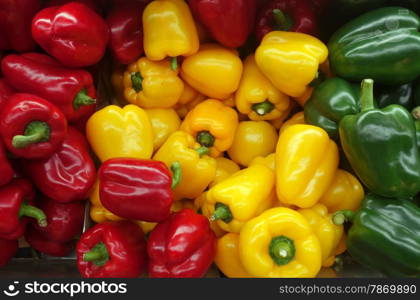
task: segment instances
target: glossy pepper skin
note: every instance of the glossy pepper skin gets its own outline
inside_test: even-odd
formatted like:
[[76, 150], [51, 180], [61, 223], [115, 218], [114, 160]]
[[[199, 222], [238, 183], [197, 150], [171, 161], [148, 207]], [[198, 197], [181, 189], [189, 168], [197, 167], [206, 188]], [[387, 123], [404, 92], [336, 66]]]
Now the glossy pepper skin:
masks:
[[78, 69], [68, 69], [62, 66], [55, 60], [45, 55], [36, 53], [27, 53], [19, 55], [9, 55], [2, 59], [1, 68], [7, 82], [15, 88], [18, 92], [33, 94], [43, 98], [49, 101], [58, 107], [65, 115], [69, 122], [76, 121], [93, 113], [95, 109], [95, 103], [96, 93], [92, 77], [90, 73], [84, 70]]
[[211, 187], [217, 184], [232, 175], [240, 170], [240, 168], [238, 164], [237, 164], [233, 161], [227, 158], [223, 157], [217, 157], [216, 159], [215, 157], [216, 165], [216, 171], [215, 176], [213, 180], [210, 184], [210, 188]]
[[346, 242], [348, 250], [352, 258], [363, 265], [382, 272], [389, 276], [396, 277], [420, 277], [420, 225], [419, 221], [420, 217], [420, 208], [410, 201], [383, 197], [372, 194], [368, 194], [363, 201], [361, 209], [354, 213], [345, 212], [340, 211], [336, 213], [335, 218], [336, 223], [341, 223], [345, 217], [353, 223], [348, 233]]
[[233, 48], [237, 48], [243, 45], [246, 41], [253, 28], [255, 20], [256, 8], [256, 0], [213, 0], [209, 1], [203, 0], [189, 0], [188, 2], [194, 14], [202, 23], [206, 29], [210, 32], [212, 37], [221, 44], [226, 47]]
[[188, 56], [197, 52], [199, 47], [199, 40], [196, 27], [189, 8], [187, 4], [182, 0], [157, 0], [148, 4], [143, 13], [144, 50], [147, 57], [151, 60], [161, 60], [167, 57]]
[[76, 252], [77, 258], [77, 265], [80, 273], [83, 278], [135, 278], [141, 275], [145, 269], [146, 265], [146, 245], [143, 233], [139, 226], [129, 221], [119, 221], [117, 222], [105, 222], [94, 226], [85, 232], [81, 237], [77, 244]]
[[149, 118], [144, 110], [134, 105], [127, 105], [122, 108], [115, 105], [110, 105], [94, 113], [87, 122], [86, 129], [86, 135], [92, 149], [102, 162], [111, 158], [122, 157], [129, 157], [133, 158], [146, 159], [150, 158], [153, 152], [153, 133]]
[[151, 123], [153, 131], [153, 145], [154, 151], [158, 150], [171, 134], [179, 129], [181, 122], [180, 118], [174, 109], [145, 109]]
[[306, 0], [274, 0], [266, 3], [261, 9], [257, 17], [256, 28], [256, 35], [258, 40], [261, 41], [266, 34], [274, 30], [298, 32], [312, 35], [316, 35], [318, 32], [318, 26], [317, 17], [310, 1]]
[[304, 113], [302, 110], [301, 112], [299, 112], [290, 117], [287, 121], [282, 124], [280, 128], [280, 132], [279, 133], [281, 134], [289, 127], [293, 125], [301, 124], [305, 124]]
[[202, 102], [189, 112], [182, 123], [180, 129], [193, 136], [200, 145], [210, 149], [210, 155], [214, 157], [219, 156], [221, 152], [225, 151], [231, 147], [233, 142], [238, 123], [238, 113], [233, 109], [224, 105], [222, 102], [214, 99], [209, 99], [203, 102]]
[[130, 103], [135, 104], [143, 108], [169, 108], [174, 106], [179, 99], [184, 89], [184, 85], [182, 81], [178, 76], [179, 69], [173, 70], [169, 59], [158, 61], [152, 61], [145, 57], [143, 57], [129, 65], [124, 73], [124, 77], [123, 81], [124, 85], [124, 95], [126, 100]]
[[12, 240], [0, 239], [0, 247], [2, 250], [0, 253], [0, 268], [8, 264], [8, 263], [15, 255], [17, 251], [18, 247], [18, 241], [16, 240]]
[[60, 148], [47, 159], [33, 160], [27, 160], [23, 162], [23, 167], [25, 172], [35, 185], [43, 194], [60, 203], [67, 203], [86, 199], [95, 181], [96, 175], [96, 171], [94, 163], [89, 153], [89, 148], [86, 140], [84, 136], [74, 128], [69, 127], [67, 136], [63, 142]]
[[327, 59], [328, 53], [328, 49], [321, 41], [316, 38], [306, 34], [293, 32], [273, 31], [265, 36], [256, 51], [255, 56], [256, 63], [263, 74], [282, 92], [293, 97], [299, 97], [304, 94], [308, 85], [315, 79], [319, 66]]
[[376, 83], [391, 84], [403, 84], [414, 80], [420, 73], [420, 19], [413, 11], [400, 7], [384, 7], [364, 14], [348, 23], [338, 30], [331, 38], [329, 42], [330, 60], [331, 69], [337, 75], [349, 80], [360, 81], [366, 78], [372, 78]]
[[295, 205], [301, 208], [307, 208], [312, 206], [319, 201], [332, 182], [338, 166], [338, 151], [337, 146], [323, 129], [310, 125], [301, 125], [300, 124], [290, 126], [281, 133], [277, 144], [276, 153], [277, 197], [282, 204]]
[[44, 99], [30, 94], [14, 94], [8, 101], [1, 114], [0, 119], [0, 133], [6, 146], [10, 152], [19, 157], [30, 159], [37, 159], [46, 158], [52, 155], [61, 145], [67, 134], [67, 121], [64, 115], [56, 106]]
[[243, 75], [238, 89], [235, 95], [235, 103], [238, 110], [240, 112], [247, 115], [250, 119], [255, 121], [264, 120], [272, 120], [281, 118], [288, 110], [291, 105], [289, 97], [281, 92], [261, 73], [256, 64], [254, 55], [250, 55], [245, 59]]
[[376, 89], [375, 89], [374, 93], [375, 99], [377, 103], [379, 108], [383, 108], [389, 105], [393, 104], [397, 104], [403, 106], [408, 110], [410, 110], [415, 106], [414, 99], [414, 83], [408, 83], [403, 85], [393, 86], [382, 86]]
[[49, 54], [56, 58], [61, 63], [66, 66], [75, 68], [84, 67], [96, 64], [104, 55], [109, 38], [109, 29], [105, 21], [94, 11], [83, 3], [73, 2], [59, 6], [47, 7], [37, 13], [32, 21], [32, 35], [35, 41]]
[[6, 104], [9, 97], [13, 95], [13, 94], [17, 92], [8, 84], [4, 78], [0, 78], [0, 109], [1, 111]]
[[404, 107], [397, 105], [390, 105], [383, 109], [375, 109], [373, 103], [373, 80], [367, 79], [362, 81], [361, 102], [361, 113], [347, 116], [341, 120], [339, 130], [341, 143], [345, 154], [353, 169], [365, 186], [372, 192], [385, 197], [409, 198], [417, 194], [420, 190], [420, 155], [417, 147], [415, 123], [413, 117]]
[[147, 252], [150, 259], [148, 269], [150, 277], [155, 278], [180, 278], [203, 277], [213, 261], [216, 249], [216, 238], [214, 234], [210, 229], [208, 220], [203, 216], [196, 213], [191, 209], [184, 209], [179, 212], [171, 214], [167, 220], [157, 225], [151, 233], [148, 240], [147, 247]]
[[7, 156], [5, 145], [4, 146], [3, 141], [0, 140], [0, 186], [2, 186], [10, 182], [13, 178], [15, 174], [15, 172]]
[[267, 167], [273, 171], [275, 172], [276, 168], [275, 161], [275, 153], [272, 153], [264, 157], [260, 156], [259, 156], [255, 158], [251, 161], [250, 166], [257, 164], [261, 164]]
[[321, 266], [321, 253], [320, 242], [312, 230], [307, 220], [299, 213], [291, 209], [282, 207], [276, 207], [266, 211], [257, 217], [252, 219], [246, 223], [241, 231], [239, 239], [239, 251], [241, 261], [246, 271], [253, 277], [276, 278], [286, 278], [315, 277]]

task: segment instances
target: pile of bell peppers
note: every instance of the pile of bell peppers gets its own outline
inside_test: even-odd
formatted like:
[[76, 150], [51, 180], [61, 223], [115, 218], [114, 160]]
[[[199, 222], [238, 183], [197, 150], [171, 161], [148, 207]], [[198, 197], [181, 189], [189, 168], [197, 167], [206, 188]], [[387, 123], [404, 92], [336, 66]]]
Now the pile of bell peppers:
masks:
[[[2, 248], [0, 267], [7, 265], [22, 245], [27, 245], [43, 255], [64, 257], [75, 251], [80, 275], [87, 278], [148, 277], [169, 278], [204, 277], [214, 265], [224, 277], [315, 277], [325, 268], [341, 268], [345, 257], [388, 276], [420, 277], [420, 26], [418, 7], [409, 2], [396, 6], [390, 1], [369, 6], [356, 3], [344, 14], [335, 1], [322, 0], [186, 0], [20, 1], [0, 0], [0, 67], [0, 244]], [[325, 17], [336, 18], [336, 22], [325, 22]]]

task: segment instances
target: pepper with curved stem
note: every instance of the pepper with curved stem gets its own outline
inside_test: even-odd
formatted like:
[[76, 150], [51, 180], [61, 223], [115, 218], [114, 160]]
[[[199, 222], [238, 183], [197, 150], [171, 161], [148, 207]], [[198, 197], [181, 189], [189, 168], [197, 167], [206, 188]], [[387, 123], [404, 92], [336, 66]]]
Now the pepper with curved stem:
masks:
[[266, 101], [259, 103], [257, 103], [252, 105], [252, 110], [256, 112], [259, 116], [263, 116], [271, 112], [275, 107], [275, 105], [269, 101], [267, 99]]
[[16, 148], [24, 148], [31, 144], [38, 143], [46, 141], [50, 138], [50, 128], [46, 122], [34, 121], [30, 123], [26, 127], [23, 135], [17, 135], [13, 137], [12, 141], [12, 145]]
[[232, 221], [233, 217], [232, 213], [229, 207], [225, 204], [218, 202], [215, 205], [215, 209], [213, 214], [212, 215], [209, 219], [210, 221], [221, 220], [226, 223], [230, 223]]

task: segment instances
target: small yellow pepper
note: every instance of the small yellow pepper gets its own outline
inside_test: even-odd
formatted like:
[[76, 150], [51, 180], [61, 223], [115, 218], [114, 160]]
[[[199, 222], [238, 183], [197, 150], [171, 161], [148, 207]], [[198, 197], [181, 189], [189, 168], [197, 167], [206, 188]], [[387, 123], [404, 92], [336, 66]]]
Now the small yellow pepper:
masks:
[[228, 233], [223, 236], [217, 240], [216, 249], [216, 253], [214, 261], [217, 266], [227, 277], [232, 278], [247, 278], [252, 277], [244, 268], [240, 260], [239, 253], [239, 234], [233, 233]]
[[307, 220], [300, 214], [292, 209], [281, 207], [276, 207], [266, 211], [257, 217], [247, 222], [243, 227], [240, 234], [239, 247], [240, 259], [246, 271], [254, 277], [286, 278], [315, 277], [321, 268], [321, 249], [319, 240], [313, 232]]
[[213, 99], [209, 99], [200, 103], [192, 110], [188, 113], [181, 125], [181, 129], [194, 137], [201, 146], [209, 148], [211, 156], [215, 157], [219, 156], [221, 152], [225, 151], [231, 147], [235, 134], [236, 129], [238, 125], [238, 117], [237, 112], [233, 109], [224, 105], [221, 101]]
[[276, 168], [275, 163], [275, 153], [271, 153], [265, 157], [260, 156], [255, 158], [251, 161], [250, 166], [257, 164], [262, 164], [269, 168], [273, 171], [275, 171]]
[[281, 118], [289, 108], [291, 104], [288, 96], [279, 91], [261, 72], [256, 65], [254, 55], [249, 55], [245, 61], [243, 75], [238, 89], [235, 95], [236, 106], [239, 112], [247, 115], [252, 120], [272, 120]]
[[280, 128], [280, 134], [282, 134], [285, 130], [287, 128], [291, 126], [291, 125], [304, 124], [305, 124], [304, 113], [305, 112], [301, 111], [293, 115], [290, 119], [283, 123], [281, 127]]
[[192, 136], [185, 132], [177, 131], [168, 137], [168, 138], [155, 154], [153, 158], [155, 160], [162, 161], [170, 168], [173, 162], [177, 161], [181, 164], [182, 172], [182, 176], [181, 181], [174, 190], [174, 195], [176, 201], [184, 198], [193, 199], [201, 195], [215, 177], [216, 169], [216, 160], [206, 155], [209, 149], [201, 147], [196, 142]]
[[181, 121], [178, 115], [174, 109], [145, 109], [148, 116], [152, 126], [154, 139], [153, 140], [154, 151], [156, 151], [166, 140], [171, 134], [179, 129]]
[[199, 39], [196, 27], [188, 5], [182, 0], [155, 0], [148, 4], [143, 13], [143, 36], [145, 55], [152, 60], [159, 61], [168, 56], [174, 58], [178, 56], [188, 56], [197, 52], [199, 47]]
[[145, 111], [139, 107], [134, 105], [127, 105], [122, 108], [114, 105], [109, 105], [94, 113], [87, 122], [86, 129], [86, 136], [93, 150], [98, 157], [103, 162], [111, 158], [124, 157], [129, 157], [133, 158], [146, 159], [150, 158], [153, 152], [153, 132], [151, 123]]
[[243, 166], [248, 166], [255, 157], [267, 155], [274, 152], [278, 138], [277, 132], [271, 124], [265, 121], [244, 121], [239, 123], [237, 128], [232, 146], [229, 148], [228, 153], [230, 158], [237, 163]]
[[233, 161], [227, 158], [223, 157], [217, 157], [216, 159], [215, 157], [216, 163], [216, 173], [215, 177], [211, 183], [210, 182], [210, 187], [211, 187], [217, 184], [232, 175], [240, 170], [240, 167]]
[[124, 93], [125, 97], [128, 102], [144, 108], [169, 108], [173, 106], [177, 103], [183, 92], [184, 88], [184, 83], [178, 76], [178, 70], [172, 70], [168, 59], [156, 62], [150, 60], [145, 57], [142, 57], [136, 62], [129, 65], [124, 73]]
[[268, 208], [273, 206], [275, 197], [274, 189], [275, 179], [274, 172], [264, 165], [255, 165], [237, 172], [208, 190], [205, 202], [202, 208], [203, 214], [213, 220], [217, 220], [218, 225], [225, 231], [238, 233], [244, 224], [246, 222], [259, 214]]
[[328, 211], [331, 213], [335, 212], [339, 210], [349, 210], [356, 211], [360, 206], [360, 204], [364, 197], [364, 190], [362, 185], [357, 178], [350, 173], [342, 169], [338, 169], [332, 182], [326, 192], [322, 196], [319, 202], [323, 204], [328, 207]]
[[[194, 207], [197, 212], [202, 213], [203, 211], [203, 205], [205, 204], [207, 197], [207, 192], [204, 192], [198, 197], [194, 200]], [[221, 226], [218, 225], [216, 220], [209, 220], [210, 226], [210, 227], [214, 233], [215, 233], [216, 237], [220, 237], [227, 233], [225, 231], [219, 227]], [[175, 203], [178, 202], [177, 200]]]
[[225, 48], [216, 44], [206, 44], [201, 46], [199, 52], [184, 59], [181, 69], [181, 77], [190, 85], [201, 93], [209, 97], [221, 100], [229, 98], [238, 88], [242, 73], [243, 68], [242, 63], [235, 50]]
[[279, 138], [276, 150], [276, 159], [277, 195], [280, 202], [290, 205], [295, 205], [301, 208], [307, 208], [312, 206], [317, 203], [333, 181], [338, 166], [339, 156], [337, 146], [329, 137], [325, 130], [315, 126], [297, 124], [299, 125], [293, 125], [285, 129]]
[[320, 64], [326, 60], [328, 56], [328, 49], [321, 41], [314, 37], [303, 33], [279, 31], [272, 31], [266, 35], [256, 51], [255, 58], [257, 64], [262, 73], [282, 92], [292, 97], [300, 97], [305, 93], [306, 87], [315, 79]]

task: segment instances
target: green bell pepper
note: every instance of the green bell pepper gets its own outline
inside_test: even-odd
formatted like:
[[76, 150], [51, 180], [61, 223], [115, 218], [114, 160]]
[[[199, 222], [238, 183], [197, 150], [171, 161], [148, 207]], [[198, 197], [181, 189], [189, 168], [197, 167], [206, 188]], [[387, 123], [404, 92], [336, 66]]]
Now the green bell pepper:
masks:
[[378, 83], [389, 84], [404, 84], [412, 81], [420, 75], [420, 19], [413, 11], [400, 7], [385, 7], [366, 13], [351, 21], [339, 29], [331, 38], [328, 45], [330, 54], [330, 65], [333, 72], [338, 76], [348, 80], [359, 81], [370, 77]]
[[378, 89], [375, 89], [375, 99], [377, 104], [379, 108], [383, 108], [389, 105], [393, 104], [397, 104], [403, 106], [408, 110], [413, 109], [414, 101], [414, 92], [412, 83], [407, 83], [407, 84], [396, 86], [382, 86]]
[[420, 277], [420, 208], [410, 201], [385, 198], [372, 194], [368, 194], [362, 202], [361, 207], [357, 212], [347, 211], [338, 211], [333, 216], [333, 222], [336, 224], [341, 224], [346, 220], [352, 223], [347, 235], [346, 243], [348, 251], [354, 260], [365, 266], [384, 273], [389, 276], [398, 277]]
[[420, 154], [418, 148], [414, 118], [405, 108], [399, 105], [390, 105], [383, 109], [375, 109], [373, 97], [373, 80], [367, 79], [362, 81], [361, 100], [361, 110], [359, 114], [346, 116], [340, 121], [339, 132], [342, 148], [352, 167], [365, 186], [374, 193], [385, 197], [410, 198], [417, 194], [420, 190]]

